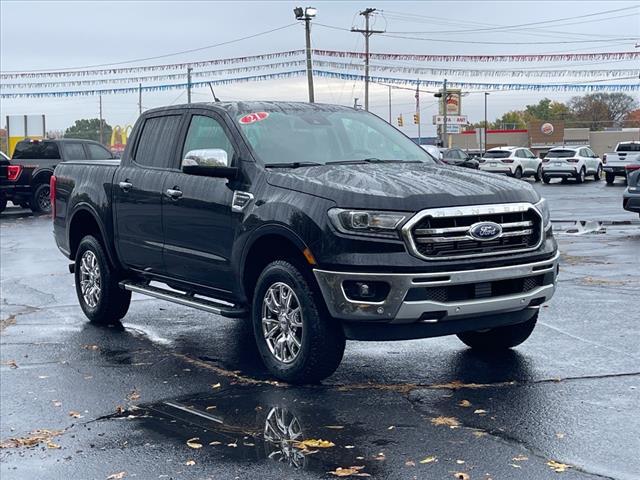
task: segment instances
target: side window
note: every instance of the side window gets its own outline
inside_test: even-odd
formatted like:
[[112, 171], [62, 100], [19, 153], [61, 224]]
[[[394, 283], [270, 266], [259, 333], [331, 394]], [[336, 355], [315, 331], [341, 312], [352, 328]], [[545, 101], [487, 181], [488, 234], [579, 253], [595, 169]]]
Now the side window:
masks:
[[200, 149], [221, 149], [227, 152], [229, 163], [232, 159], [234, 154], [233, 146], [221, 124], [216, 119], [206, 116], [198, 115], [194, 115], [191, 120], [185, 142], [181, 158], [184, 158], [189, 151]]
[[83, 144], [78, 142], [64, 142], [62, 143], [66, 161], [67, 160], [86, 160], [86, 155], [84, 149]]
[[592, 158], [598, 158], [598, 155], [590, 149], [587, 149], [589, 153]]
[[135, 162], [140, 165], [161, 168], [169, 168], [173, 162], [173, 155], [180, 126], [182, 115], [166, 115], [168, 116], [153, 117], [146, 119], [137, 146], [135, 156]]
[[531, 159], [536, 158], [534, 154], [529, 150], [526, 150], [525, 148], [524, 152], [526, 157]]
[[526, 158], [526, 156], [523, 150], [517, 150], [515, 153], [515, 157], [520, 158]]
[[89, 143], [85, 145], [88, 149], [89, 155], [90, 160], [104, 160], [113, 158], [112, 154], [105, 148], [101, 146], [96, 144]]

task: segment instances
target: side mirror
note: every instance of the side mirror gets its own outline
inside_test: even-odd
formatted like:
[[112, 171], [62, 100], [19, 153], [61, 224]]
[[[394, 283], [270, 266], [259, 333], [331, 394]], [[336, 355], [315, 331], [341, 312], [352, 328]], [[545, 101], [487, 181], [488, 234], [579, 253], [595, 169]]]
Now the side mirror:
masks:
[[182, 161], [181, 169], [183, 173], [187, 174], [220, 178], [235, 178], [238, 173], [238, 169], [234, 167], [230, 167], [227, 152], [221, 149], [199, 149], [197, 150], [191, 150], [187, 153]]

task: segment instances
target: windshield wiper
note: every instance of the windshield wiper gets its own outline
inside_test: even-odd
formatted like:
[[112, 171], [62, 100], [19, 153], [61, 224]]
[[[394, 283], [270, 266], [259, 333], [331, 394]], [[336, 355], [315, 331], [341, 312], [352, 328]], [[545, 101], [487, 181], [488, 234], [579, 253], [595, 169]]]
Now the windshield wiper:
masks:
[[385, 159], [381, 159], [373, 157], [368, 157], [370, 158], [366, 158], [358, 160], [352, 160], [330, 161], [325, 163], [330, 164], [351, 164], [374, 163], [422, 163], [418, 160], [407, 160]]
[[267, 168], [295, 168], [313, 166], [322, 166], [322, 163], [312, 162], [290, 162], [288, 163], [273, 163], [264, 165]]

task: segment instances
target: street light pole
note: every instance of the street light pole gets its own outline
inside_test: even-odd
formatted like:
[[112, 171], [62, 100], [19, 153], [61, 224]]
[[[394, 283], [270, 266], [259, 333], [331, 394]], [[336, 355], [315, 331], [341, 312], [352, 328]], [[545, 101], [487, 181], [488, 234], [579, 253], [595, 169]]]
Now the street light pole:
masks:
[[487, 118], [487, 98], [489, 94], [489, 92], [484, 92], [484, 132], [483, 153], [483, 157], [486, 153], [487, 149], [487, 131], [488, 127]]
[[307, 7], [305, 8], [299, 7], [294, 8], [294, 13], [297, 20], [303, 20], [305, 23], [305, 33], [306, 55], [306, 69], [308, 85], [308, 94], [310, 104], [315, 102], [314, 90], [312, 64], [311, 36], [310, 31], [310, 23], [317, 13], [317, 9], [313, 7]]
[[447, 135], [447, 81], [448, 80], [444, 79], [443, 86], [443, 93], [442, 97], [443, 101], [443, 116], [444, 114], [443, 123], [443, 140], [442, 140], [444, 148], [448, 148]]

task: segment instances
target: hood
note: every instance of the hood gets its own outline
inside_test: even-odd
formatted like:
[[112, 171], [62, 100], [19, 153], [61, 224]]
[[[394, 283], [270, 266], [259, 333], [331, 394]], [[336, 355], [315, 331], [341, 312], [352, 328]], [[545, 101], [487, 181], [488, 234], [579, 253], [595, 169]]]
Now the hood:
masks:
[[278, 187], [298, 191], [333, 201], [341, 208], [363, 208], [387, 210], [415, 211], [427, 208], [499, 203], [524, 202], [537, 203], [539, 196], [528, 182], [489, 173], [449, 166], [418, 163], [390, 163], [382, 164], [331, 165], [268, 170], [268, 183]]

